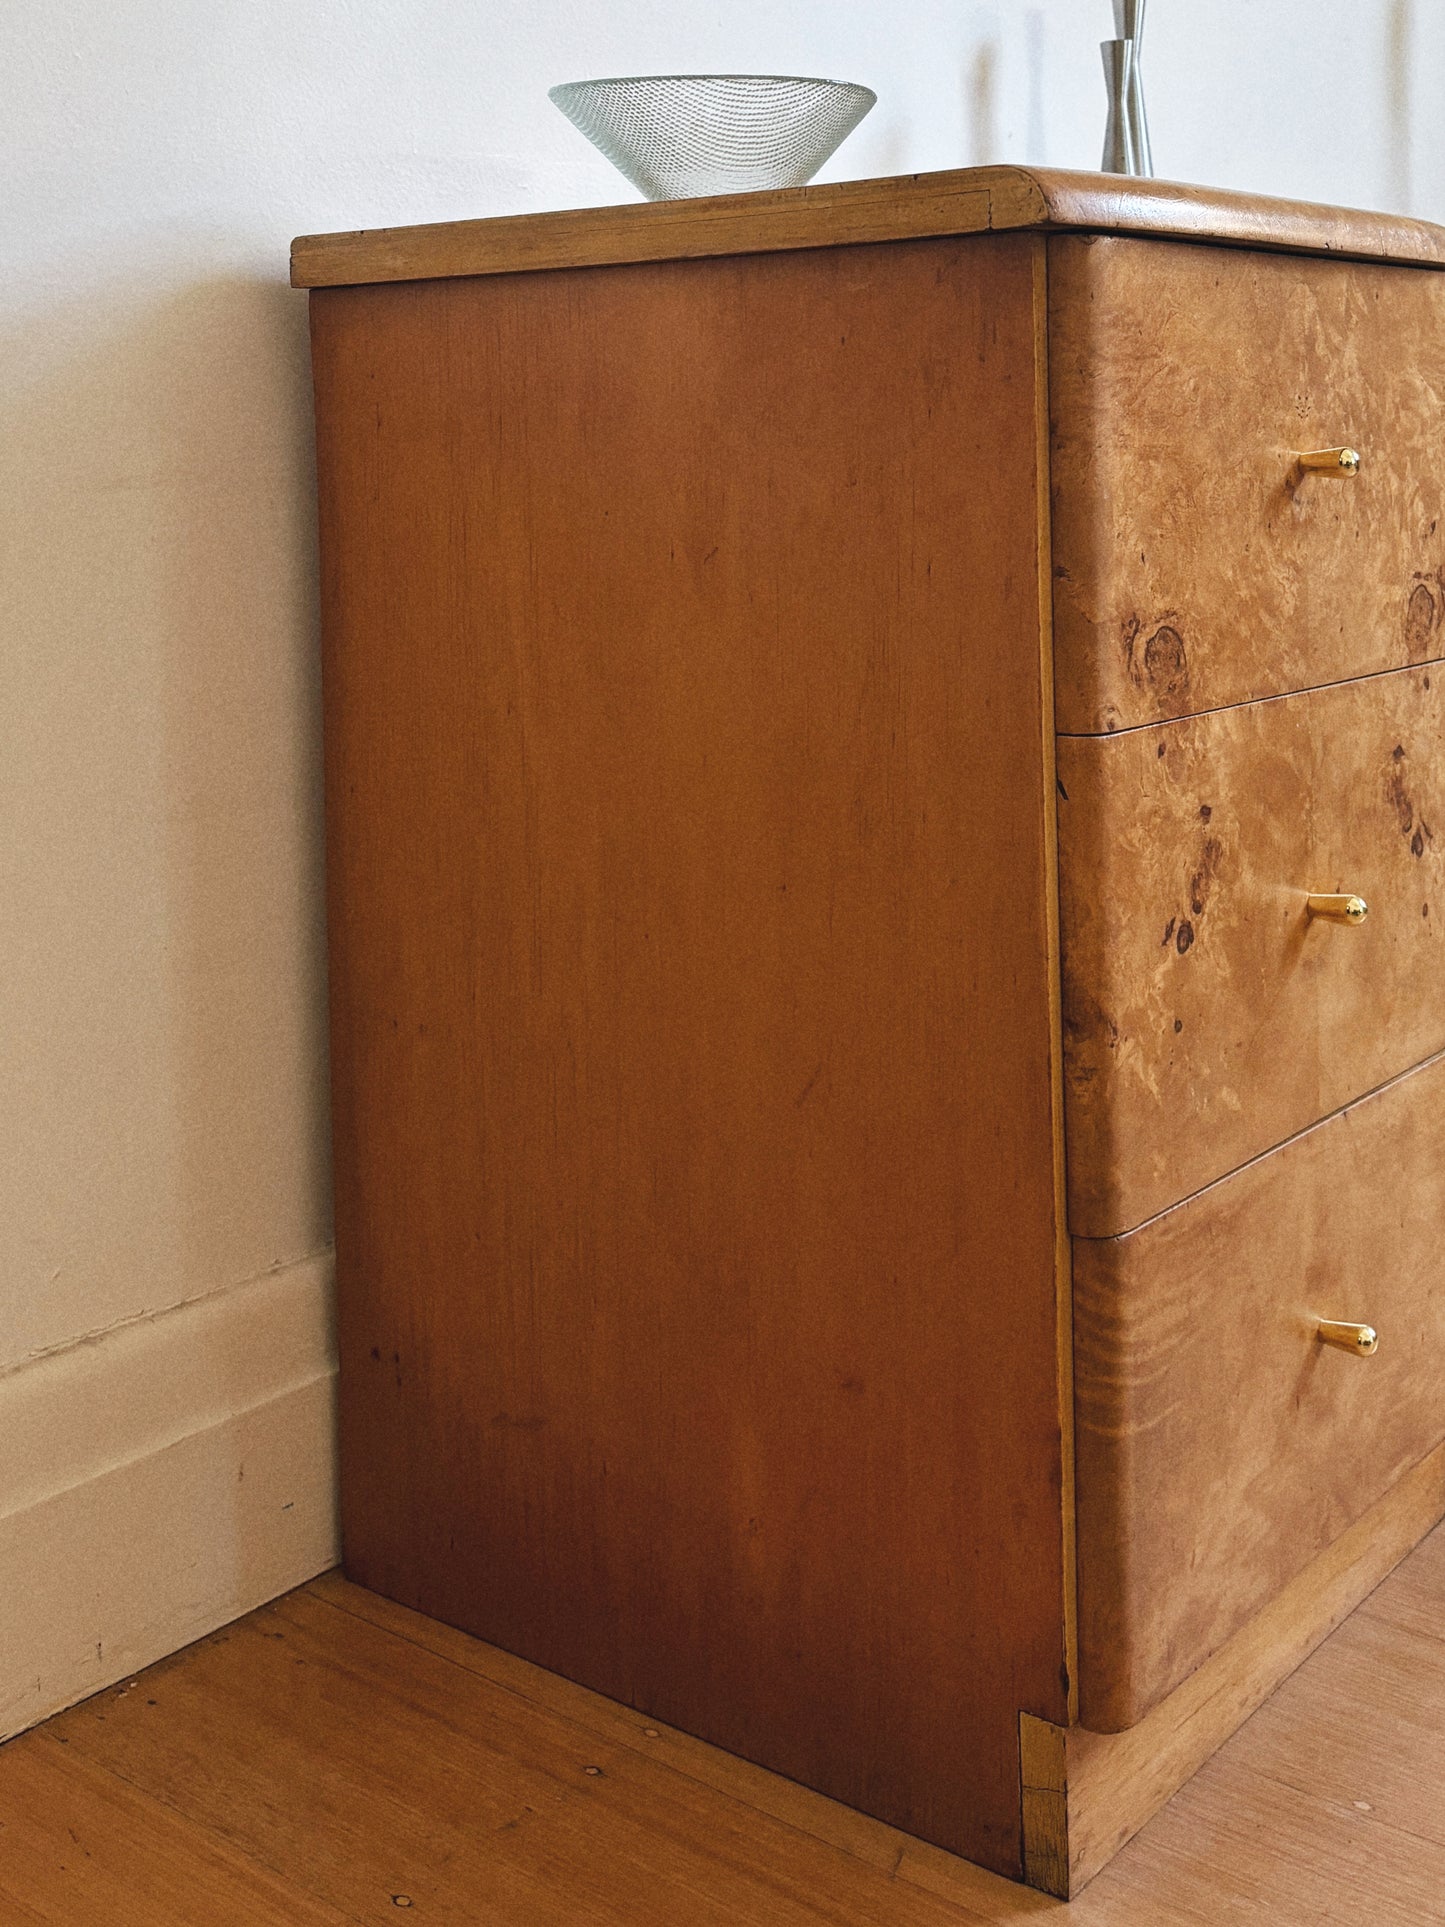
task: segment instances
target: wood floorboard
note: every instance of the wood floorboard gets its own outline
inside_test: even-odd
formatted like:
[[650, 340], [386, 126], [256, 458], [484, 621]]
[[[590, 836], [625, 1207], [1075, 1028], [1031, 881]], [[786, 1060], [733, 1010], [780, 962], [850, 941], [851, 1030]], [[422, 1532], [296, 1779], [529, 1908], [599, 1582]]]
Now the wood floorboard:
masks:
[[1018, 1896], [1011, 1911], [1001, 1911], [1019, 1891], [966, 1862], [675, 1729], [669, 1728], [533, 1665], [351, 1584], [334, 1572], [306, 1587], [307, 1593], [469, 1670], [532, 1702], [567, 1716], [590, 1733], [626, 1746], [750, 1808], [850, 1853], [896, 1879], [975, 1909], [989, 1922], [1026, 1917], [1041, 1904], [1030, 1896]]
[[392, 1893], [426, 1894], [427, 1919], [469, 1927], [478, 1915], [510, 1922], [695, 1923], [703, 1927], [901, 1922], [913, 1927], [985, 1919], [925, 1893], [858, 1881], [859, 1863], [823, 1842], [778, 1825], [627, 1748], [302, 1592], [278, 1603], [148, 1676], [147, 1693], [92, 1701], [60, 1717], [56, 1727], [82, 1756], [145, 1787], [197, 1826], [278, 1868], [301, 1889], [330, 1898], [363, 1921], [386, 1918]]
[[[1285, 1691], [1264, 1705], [1231, 1745], [1230, 1762], [1348, 1812], [1363, 1814], [1445, 1849], [1445, 1650], [1439, 1640], [1402, 1629], [1390, 1621], [1359, 1613], [1339, 1628], [1329, 1647], [1304, 1664]], [[1436, 1918], [1445, 1922], [1445, 1891], [1443, 1887]]]
[[0, 1749], [0, 1922], [24, 1927], [368, 1927], [406, 1917], [438, 1927], [1005, 1927], [1021, 1921], [1092, 1927], [1440, 1927], [1445, 1921], [1445, 1527], [1418, 1550], [1069, 1907], [1011, 1885], [752, 1766], [328, 1575]]
[[1358, 1610], [1367, 1617], [1384, 1619], [1408, 1631], [1445, 1641], [1445, 1530], [1436, 1531], [1394, 1572]]
[[321, 1899], [309, 1899], [266, 1867], [197, 1830], [162, 1803], [65, 1747], [58, 1737], [42, 1730], [0, 1750], [0, 1920], [102, 1927], [158, 1927], [183, 1922], [203, 1927], [345, 1927], [351, 1917]]
[[1346, 1808], [1342, 1809], [1216, 1757], [1071, 1906], [1068, 1927], [1240, 1927], [1440, 1927], [1445, 1915], [1445, 1852]]

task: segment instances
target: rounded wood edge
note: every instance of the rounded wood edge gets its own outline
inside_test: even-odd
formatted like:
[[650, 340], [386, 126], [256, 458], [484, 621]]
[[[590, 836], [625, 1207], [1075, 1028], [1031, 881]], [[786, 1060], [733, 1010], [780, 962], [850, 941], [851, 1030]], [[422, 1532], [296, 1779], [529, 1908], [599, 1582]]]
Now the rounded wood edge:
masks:
[[1045, 224], [1052, 230], [1127, 234], [1434, 268], [1445, 268], [1445, 228], [1413, 217], [1283, 199], [1179, 182], [1043, 169], [1031, 176], [1046, 206]]

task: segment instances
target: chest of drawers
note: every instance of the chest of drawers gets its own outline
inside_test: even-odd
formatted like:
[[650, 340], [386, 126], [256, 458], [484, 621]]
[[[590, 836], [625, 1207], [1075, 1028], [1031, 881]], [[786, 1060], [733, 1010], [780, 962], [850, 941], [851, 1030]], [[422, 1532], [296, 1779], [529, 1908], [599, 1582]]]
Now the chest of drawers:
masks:
[[305, 239], [292, 264], [312, 298], [320, 495], [344, 1544], [350, 1576], [998, 1871], [1073, 1892], [1445, 1510], [1444, 1002], [1445, 658], [1445, 234], [1416, 222], [1007, 167], [749, 197]]

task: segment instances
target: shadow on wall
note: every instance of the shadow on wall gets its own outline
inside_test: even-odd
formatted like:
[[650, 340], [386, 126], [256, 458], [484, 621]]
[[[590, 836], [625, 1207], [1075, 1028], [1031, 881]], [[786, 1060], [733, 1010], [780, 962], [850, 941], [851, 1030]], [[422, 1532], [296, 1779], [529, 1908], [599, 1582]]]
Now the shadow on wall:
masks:
[[0, 806], [8, 825], [0, 861], [0, 966], [8, 1003], [0, 1059], [0, 1142], [17, 1180], [0, 1234], [0, 1273], [19, 1285], [0, 1366], [135, 1315], [250, 1277], [323, 1248], [329, 1237], [315, 536], [304, 298], [278, 284], [219, 278], [143, 302], [102, 285], [75, 302], [17, 318], [6, 333], [0, 424], [0, 588], [7, 614], [4, 717], [0, 719]]
[[966, 68], [964, 78], [965, 122], [968, 132], [970, 164], [976, 166], [992, 164], [1001, 157], [1001, 145], [998, 127], [998, 105], [999, 50], [996, 42], [989, 40], [980, 44]]
[[1413, 197], [1412, 139], [1413, 0], [1390, 0], [1386, 26], [1386, 55], [1387, 95], [1392, 134], [1388, 152], [1389, 186], [1392, 208], [1403, 213], [1411, 210]]

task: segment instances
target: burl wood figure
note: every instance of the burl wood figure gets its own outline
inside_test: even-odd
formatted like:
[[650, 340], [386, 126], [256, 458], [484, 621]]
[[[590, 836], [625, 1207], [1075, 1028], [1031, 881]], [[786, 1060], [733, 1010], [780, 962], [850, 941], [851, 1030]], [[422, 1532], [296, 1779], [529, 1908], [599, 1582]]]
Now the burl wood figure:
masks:
[[781, 193], [303, 239], [292, 268], [311, 296], [320, 484], [344, 1541], [350, 1577], [1001, 1872], [1073, 1893], [1445, 1510], [1445, 1298], [1435, 1276], [1445, 1222], [1444, 505], [1445, 231], [1408, 221], [1112, 178], [998, 168]]

